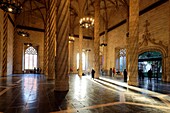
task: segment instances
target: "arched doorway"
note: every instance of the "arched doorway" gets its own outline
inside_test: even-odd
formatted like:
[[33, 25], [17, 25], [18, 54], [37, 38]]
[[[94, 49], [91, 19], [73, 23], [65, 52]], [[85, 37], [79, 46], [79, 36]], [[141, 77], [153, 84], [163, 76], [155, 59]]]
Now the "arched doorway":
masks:
[[145, 76], [146, 77], [148, 78], [148, 74], [147, 74], [150, 69], [151, 69], [152, 73], [152, 79], [161, 80], [162, 78], [162, 54], [160, 52], [156, 51], [146, 51], [148, 52], [144, 52], [140, 54], [139, 53], [138, 62], [138, 66], [139, 76], [139, 80], [143, 80]]
[[24, 71], [25, 69], [27, 73], [29, 73], [33, 72], [34, 68], [37, 68], [37, 50], [33, 47], [32, 46], [28, 47], [25, 51], [24, 58]]

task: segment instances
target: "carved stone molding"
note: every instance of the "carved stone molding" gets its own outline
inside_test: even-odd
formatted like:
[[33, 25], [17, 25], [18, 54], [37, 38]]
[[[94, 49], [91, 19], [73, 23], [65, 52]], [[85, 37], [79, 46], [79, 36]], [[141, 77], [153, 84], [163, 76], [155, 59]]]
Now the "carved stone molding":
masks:
[[147, 23], [144, 25], [145, 29], [145, 31], [143, 35], [142, 36], [143, 40], [142, 41], [137, 44], [139, 44], [139, 48], [141, 48], [143, 46], [148, 46], [149, 44], [150, 43], [154, 45], [161, 46], [162, 47], [167, 51], [168, 50], [168, 46], [165, 45], [165, 43], [164, 45], [162, 41], [157, 40], [153, 38], [151, 38], [151, 35], [148, 29], [148, 26], [151, 24], [147, 21], [149, 20], [144, 21]]

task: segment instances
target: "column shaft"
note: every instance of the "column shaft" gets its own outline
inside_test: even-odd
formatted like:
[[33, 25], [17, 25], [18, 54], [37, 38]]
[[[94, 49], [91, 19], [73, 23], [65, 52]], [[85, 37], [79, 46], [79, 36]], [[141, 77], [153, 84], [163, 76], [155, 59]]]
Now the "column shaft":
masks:
[[130, 8], [129, 12], [130, 10], [129, 26], [129, 42], [131, 43], [128, 43], [128, 78], [129, 76], [128, 84], [131, 85], [138, 86], [138, 45], [139, 29], [139, 0], [130, 0]]
[[48, 77], [46, 78], [50, 79], [54, 79], [55, 77], [55, 46], [56, 30], [56, 0], [50, 0], [49, 5], [50, 3], [49, 8], [49, 19], [48, 17], [49, 21], [49, 24], [46, 26], [50, 27], [48, 29]]
[[57, 33], [56, 42], [57, 40], [56, 47], [56, 73], [55, 86], [55, 90], [58, 91], [65, 91], [69, 90], [69, 84], [68, 67], [68, 48], [69, 30], [69, 17], [70, 19], [69, 8], [70, 0], [60, 0], [62, 1], [57, 1], [57, 19], [57, 23], [56, 21], [57, 27]]
[[99, 48], [100, 44], [100, 39], [99, 35], [100, 31], [100, 0], [95, 0], [94, 6], [95, 8], [95, 18], [94, 16], [95, 21], [94, 24], [95, 22], [94, 27], [94, 55], [95, 53], [94, 58], [94, 68], [96, 73], [95, 74], [95, 78], [99, 78], [99, 76], [100, 72], [99, 74], [100, 68], [100, 54], [99, 56], [100, 46]]
[[[168, 52], [168, 59], [167, 57], [168, 61], [168, 65], [169, 66], [165, 67], [168, 71], [167, 70], [166, 74], [167, 78], [166, 76], [167, 80], [165, 81], [170, 82], [170, 67], [169, 69], [170, 65], [170, 6], [169, 8], [169, 39]], [[170, 5], [170, 0], [169, 2], [169, 7]]]
[[[107, 49], [108, 51], [107, 47], [109, 46], [104, 46], [104, 52], [103, 50], [104, 56], [104, 67], [103, 65], [104, 70], [107, 70]], [[106, 28], [105, 33], [105, 38], [104, 36], [105, 40], [104, 43], [107, 44], [108, 44], [108, 33]]]
[[2, 64], [3, 62], [2, 72], [2, 76], [7, 76], [7, 41], [8, 33], [7, 35], [8, 31], [8, 27], [7, 29], [8, 23], [8, 15], [5, 11], [4, 13], [3, 22], [3, 60]]
[[82, 76], [82, 48], [83, 36], [83, 32], [81, 27], [79, 27], [79, 69], [78, 74], [81, 78]]
[[49, 57], [48, 52], [49, 48], [48, 50], [49, 46], [48, 44], [49, 40], [48, 42], [49, 38], [49, 31], [50, 33], [49, 28], [49, 11], [51, 10], [47, 10], [46, 19], [45, 29], [44, 38], [44, 73], [47, 77], [48, 75], [48, 55]]
[[[17, 48], [16, 50], [17, 46], [17, 42], [18, 44], [17, 38], [17, 34], [18, 36], [17, 31], [16, 24], [15, 24], [14, 33], [13, 46], [13, 74], [17, 73], [17, 54], [16, 56], [17, 52]], [[16, 23], [16, 17], [15, 19], [15, 23]]]

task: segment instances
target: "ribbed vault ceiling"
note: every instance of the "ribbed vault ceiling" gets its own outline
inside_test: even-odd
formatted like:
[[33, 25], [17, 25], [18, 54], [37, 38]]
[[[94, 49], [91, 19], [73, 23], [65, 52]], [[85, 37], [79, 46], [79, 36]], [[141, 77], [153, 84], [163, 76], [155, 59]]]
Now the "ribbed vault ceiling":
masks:
[[[49, 0], [20, 0], [21, 3], [23, 7], [23, 10], [21, 14], [17, 15], [17, 24], [23, 26], [27, 26], [37, 28], [44, 29], [44, 25], [46, 21], [46, 12], [48, 8], [48, 4]], [[101, 29], [100, 27], [101, 32], [110, 27], [114, 25], [127, 18], [129, 2], [129, 0], [101, 0], [100, 3], [100, 20]], [[96, 0], [70, 0], [70, 25], [71, 29], [70, 33], [73, 34], [78, 34], [77, 30], [79, 26], [79, 21], [80, 17], [87, 15], [91, 15], [94, 16], [94, 1]], [[150, 0], [150, 3], [154, 3], [155, 2], [159, 0]], [[142, 0], [141, 3], [147, 2], [149, 0]]]

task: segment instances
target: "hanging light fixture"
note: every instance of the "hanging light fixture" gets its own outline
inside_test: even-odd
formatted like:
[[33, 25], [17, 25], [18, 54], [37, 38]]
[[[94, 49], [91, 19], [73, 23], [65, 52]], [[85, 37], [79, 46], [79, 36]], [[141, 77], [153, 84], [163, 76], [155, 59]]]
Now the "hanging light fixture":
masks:
[[[28, 32], [23, 29], [20, 29], [17, 31], [18, 35], [22, 36], [22, 37], [29, 37], [30, 35]], [[22, 19], [24, 20], [22, 21], [22, 26], [25, 26], [25, 21], [27, 20], [25, 19], [25, 12], [23, 12], [23, 16]], [[28, 24], [29, 24], [29, 18], [28, 18]], [[21, 15], [22, 16], [22, 15]]]
[[75, 38], [74, 40], [73, 34], [72, 36], [69, 36], [69, 43], [74, 42]]
[[29, 33], [23, 30], [19, 31], [18, 30], [18, 35], [25, 37], [29, 37]]
[[17, 0], [0, 0], [0, 8], [6, 12], [9, 12], [14, 14], [21, 13], [22, 8], [21, 3]]
[[94, 18], [93, 17], [89, 15], [88, 6], [88, 0], [87, 1], [86, 3], [87, 7], [87, 16], [84, 17], [80, 19], [79, 24], [80, 22], [80, 27], [85, 28], [90, 28], [94, 27]]
[[33, 45], [30, 43], [25, 43], [23, 44], [27, 46], [28, 47]]

